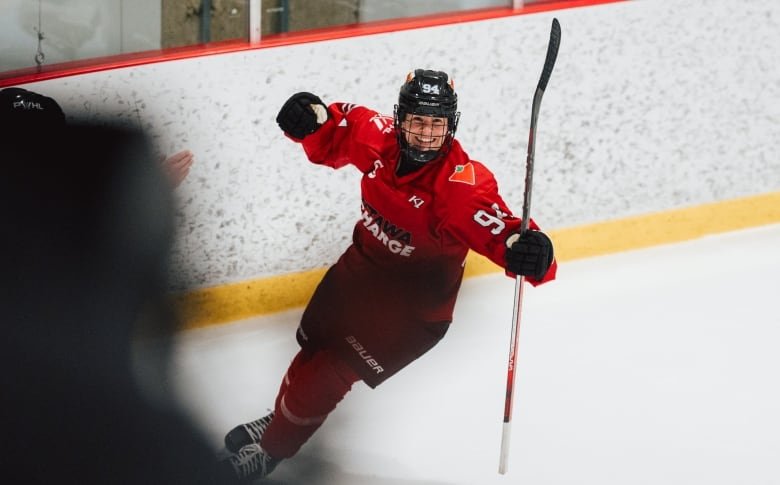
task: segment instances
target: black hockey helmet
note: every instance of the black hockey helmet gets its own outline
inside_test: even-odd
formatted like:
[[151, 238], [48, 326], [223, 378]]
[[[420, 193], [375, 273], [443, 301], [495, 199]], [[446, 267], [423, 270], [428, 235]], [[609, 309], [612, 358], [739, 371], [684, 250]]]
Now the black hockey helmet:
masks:
[[[457, 110], [457, 95], [454, 90], [454, 84], [445, 72], [431, 70], [418, 69], [409, 74], [400, 89], [398, 104], [395, 106], [394, 121], [397, 137], [403, 156], [408, 160], [419, 164], [426, 163], [445, 155], [450, 149], [457, 126], [460, 113]], [[402, 124], [408, 114], [446, 118], [448, 122], [447, 132], [441, 146], [435, 150], [421, 150], [410, 145], [402, 128]]]
[[0, 126], [3, 132], [10, 130], [14, 132], [21, 132], [31, 130], [39, 130], [44, 133], [49, 129], [59, 129], [65, 125], [65, 115], [56, 101], [52, 98], [21, 88], [11, 87], [0, 90]]

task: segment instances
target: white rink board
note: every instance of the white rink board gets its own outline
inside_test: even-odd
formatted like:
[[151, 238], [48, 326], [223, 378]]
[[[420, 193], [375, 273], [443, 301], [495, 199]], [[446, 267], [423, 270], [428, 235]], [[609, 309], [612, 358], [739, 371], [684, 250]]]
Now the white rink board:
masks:
[[25, 87], [56, 97], [71, 118], [116, 121], [148, 129], [162, 154], [189, 147], [197, 156], [190, 175], [177, 193], [180, 205], [172, 289], [194, 289], [331, 265], [349, 243], [353, 223], [359, 218], [358, 174], [352, 169], [333, 172], [307, 163], [301, 150], [282, 136], [273, 119], [287, 96], [302, 89], [316, 93], [328, 102], [349, 100], [390, 114], [405, 73], [419, 66], [449, 71], [456, 80], [462, 115], [458, 136], [472, 157], [487, 164], [496, 174], [505, 199], [519, 213], [531, 99], [542, 65], [552, 17], [559, 17], [564, 32], [559, 57], [542, 105], [537, 141], [533, 215], [545, 228], [552, 229], [780, 190], [780, 64], [776, 60], [780, 38], [780, 1], [734, 2], [730, 0], [645, 0], [399, 32], [166, 62], [32, 83]]

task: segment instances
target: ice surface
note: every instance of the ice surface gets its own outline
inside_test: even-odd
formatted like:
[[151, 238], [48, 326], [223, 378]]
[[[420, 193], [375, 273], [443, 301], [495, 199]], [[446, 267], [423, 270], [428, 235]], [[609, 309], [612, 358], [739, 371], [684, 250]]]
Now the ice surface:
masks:
[[[375, 390], [359, 383], [299, 454], [279, 466], [268, 483], [325, 485], [562, 484], [693, 484], [780, 483], [780, 388], [777, 383], [780, 366], [780, 224], [703, 238], [688, 242], [561, 264], [558, 281], [526, 291], [521, 327], [509, 472], [502, 476], [497, 473], [514, 282], [500, 274], [465, 280], [450, 333], [435, 349]], [[280, 379], [297, 348], [293, 335], [301, 309], [214, 328], [185, 332], [176, 338], [169, 376], [179, 399], [218, 449], [224, 433], [235, 424], [262, 416], [272, 404]]]

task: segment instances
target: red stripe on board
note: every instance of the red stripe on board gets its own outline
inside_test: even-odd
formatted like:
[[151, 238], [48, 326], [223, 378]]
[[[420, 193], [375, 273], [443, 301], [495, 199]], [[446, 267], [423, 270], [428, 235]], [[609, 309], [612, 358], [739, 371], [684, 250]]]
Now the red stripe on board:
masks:
[[265, 36], [259, 44], [251, 44], [245, 40], [235, 40], [197, 45], [92, 58], [48, 65], [41, 68], [33, 67], [10, 71], [0, 72], [0, 87], [23, 84], [31, 82], [120, 68], [212, 55], [346, 38], [492, 19], [550, 11], [622, 2], [628, 0], [545, 0], [516, 10], [508, 7], [491, 8], [408, 18], [379, 21]]

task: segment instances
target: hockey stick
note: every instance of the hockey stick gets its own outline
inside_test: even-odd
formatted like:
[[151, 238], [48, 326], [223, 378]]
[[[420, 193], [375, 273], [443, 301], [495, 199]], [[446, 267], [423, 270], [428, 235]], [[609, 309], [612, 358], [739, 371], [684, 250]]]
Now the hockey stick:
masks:
[[[522, 212], [521, 233], [527, 231], [529, 224], [535, 149], [536, 127], [541, 101], [553, 69], [557, 57], [561, 35], [560, 25], [557, 19], [553, 19], [544, 67], [533, 98], [531, 119], [527, 154], [524, 198]], [[502, 435], [499, 474], [506, 474], [511, 430], [511, 422], [514, 392], [516, 350], [518, 345], [523, 293], [524, 276], [516, 276], [513, 316], [513, 325], [511, 334], [508, 365], [506, 395]]]

